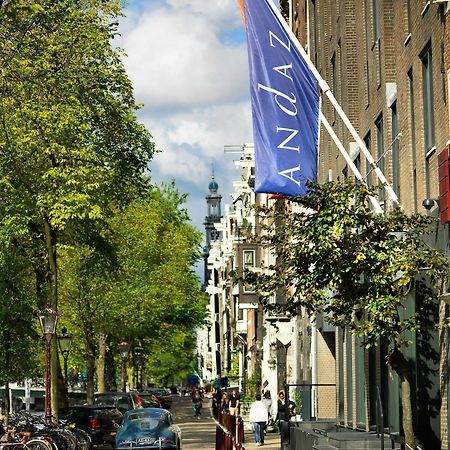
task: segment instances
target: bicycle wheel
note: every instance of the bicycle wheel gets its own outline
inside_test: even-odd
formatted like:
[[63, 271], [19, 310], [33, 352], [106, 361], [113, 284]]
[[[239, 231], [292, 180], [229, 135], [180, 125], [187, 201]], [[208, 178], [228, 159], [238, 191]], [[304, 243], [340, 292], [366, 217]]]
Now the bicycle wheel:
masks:
[[66, 446], [66, 450], [77, 450], [77, 440], [75, 436], [70, 430], [64, 429], [58, 429], [57, 432], [62, 438], [65, 442]]
[[88, 450], [91, 448], [91, 444], [92, 440], [87, 432], [81, 429], [76, 428], [72, 430], [72, 432], [75, 436], [77, 440], [77, 450]]
[[23, 444], [23, 449], [26, 450], [54, 450], [50, 442], [44, 439], [31, 439], [29, 440]]

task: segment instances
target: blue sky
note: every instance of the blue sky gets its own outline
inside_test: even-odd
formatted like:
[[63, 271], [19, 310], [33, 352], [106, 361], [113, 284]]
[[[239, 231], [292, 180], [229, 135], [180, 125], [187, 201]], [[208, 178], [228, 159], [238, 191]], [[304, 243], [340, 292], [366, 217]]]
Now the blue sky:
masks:
[[145, 105], [138, 116], [152, 134], [160, 153], [156, 155], [151, 166], [152, 178], [157, 182], [175, 180], [179, 190], [189, 194], [187, 206], [194, 226], [202, 230], [206, 209], [205, 197], [207, 193], [213, 163], [224, 205], [231, 202], [232, 181], [240, 178], [240, 172], [234, 167], [233, 156], [224, 155], [224, 145], [239, 145], [252, 141], [251, 116], [246, 43], [239, 10], [236, 0], [129, 0], [125, 10], [126, 16], [120, 24], [121, 37], [118, 43], [128, 55], [124, 63], [135, 90], [136, 99]]

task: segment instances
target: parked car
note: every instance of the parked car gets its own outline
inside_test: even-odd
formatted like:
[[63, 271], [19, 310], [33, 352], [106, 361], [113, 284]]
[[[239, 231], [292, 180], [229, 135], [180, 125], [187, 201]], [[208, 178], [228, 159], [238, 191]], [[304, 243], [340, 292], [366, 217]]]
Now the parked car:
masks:
[[72, 406], [63, 411], [62, 418], [67, 420], [71, 424], [72, 424], [88, 433], [91, 439], [92, 445], [101, 445], [108, 444], [114, 447], [117, 430], [122, 423], [123, 415], [115, 406], [107, 406], [84, 405], [80, 406]]
[[158, 408], [163, 408], [163, 402], [154, 394], [149, 392], [145, 392], [143, 393], [139, 393], [139, 396], [142, 402], [142, 407], [145, 408], [153, 407]]
[[116, 438], [116, 450], [129, 450], [133, 448], [141, 450], [164, 449], [165, 450], [181, 450], [181, 432], [179, 427], [173, 424], [172, 418], [170, 414], [167, 410], [160, 408], [142, 408], [125, 412], [121, 428], [118, 431]]
[[173, 402], [172, 396], [169, 389], [154, 387], [149, 387], [144, 391], [139, 394], [141, 396], [148, 396], [152, 395], [156, 396], [157, 401], [159, 402], [162, 408], [166, 409], [170, 409], [172, 405], [172, 400]]
[[132, 410], [138, 408], [142, 406], [142, 402], [138, 393], [134, 392], [111, 392], [107, 393], [98, 393], [94, 395], [94, 405], [102, 406], [117, 407], [123, 414], [127, 411]]

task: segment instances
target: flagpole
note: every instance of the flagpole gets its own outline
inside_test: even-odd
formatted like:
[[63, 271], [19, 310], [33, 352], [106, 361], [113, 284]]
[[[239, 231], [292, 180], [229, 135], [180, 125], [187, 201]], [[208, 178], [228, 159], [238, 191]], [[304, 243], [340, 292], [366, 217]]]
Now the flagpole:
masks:
[[287, 34], [288, 34], [308, 67], [316, 79], [322, 92], [330, 101], [345, 125], [365, 156], [368, 163], [377, 176], [393, 203], [394, 203], [401, 207], [397, 196], [392, 188], [389, 184], [384, 174], [376, 164], [374, 159], [363, 141], [334, 96], [327, 82], [322, 77], [303, 48], [275, 5], [272, 0], [265, 0], [276, 16]]
[[[362, 184], [368, 186], [362, 175], [347, 152], [344, 146], [336, 134], [326, 118], [321, 111], [320, 113], [320, 117], [323, 124], [340, 151], [348, 165], [354, 174], [357, 180], [361, 182]], [[376, 198], [370, 195], [369, 199], [376, 213], [383, 213], [383, 209], [381, 208], [380, 204]]]

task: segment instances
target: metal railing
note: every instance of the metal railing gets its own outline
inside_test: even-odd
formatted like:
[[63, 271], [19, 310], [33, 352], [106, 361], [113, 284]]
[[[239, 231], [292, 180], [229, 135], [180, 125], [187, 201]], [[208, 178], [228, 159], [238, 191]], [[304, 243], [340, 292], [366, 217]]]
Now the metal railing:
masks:
[[216, 424], [216, 441], [215, 450], [245, 450], [244, 445], [244, 424], [242, 418], [239, 416], [230, 415], [229, 413], [223, 413], [220, 409], [215, 400], [213, 402], [213, 414]]
[[382, 404], [380, 390], [378, 385], [377, 387], [376, 410], [376, 429], [377, 437], [381, 437], [381, 445], [380, 450], [384, 450], [384, 416]]
[[[327, 388], [335, 388], [337, 384], [327, 383], [299, 383], [295, 384], [285, 384], [285, 408], [284, 417], [289, 419], [285, 421], [280, 421], [281, 447], [286, 450], [290, 448], [290, 429], [292, 425], [290, 418], [290, 411], [289, 407], [290, 401], [289, 394], [290, 396], [290, 388], [293, 387], [300, 388], [304, 390], [309, 390], [309, 408], [314, 411], [314, 419], [309, 417], [310, 420], [317, 420], [317, 399], [314, 397], [318, 394], [315, 392], [312, 396], [312, 392], [322, 387]], [[304, 405], [303, 403], [306, 399], [303, 399], [301, 408], [303, 413], [306, 406], [306, 401]], [[300, 405], [296, 405], [299, 409], [300, 409]]]

